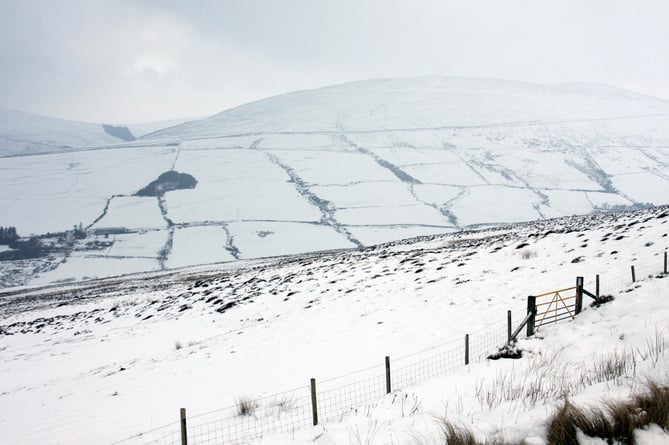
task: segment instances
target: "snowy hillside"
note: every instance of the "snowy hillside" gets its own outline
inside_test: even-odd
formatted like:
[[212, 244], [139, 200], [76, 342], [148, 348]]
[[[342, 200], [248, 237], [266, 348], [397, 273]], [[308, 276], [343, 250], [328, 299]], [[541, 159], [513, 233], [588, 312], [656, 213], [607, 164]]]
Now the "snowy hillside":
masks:
[[[402, 241], [370, 248], [197, 268], [90, 282], [0, 293], [0, 428], [4, 443], [134, 443], [179, 444], [178, 408], [188, 408], [190, 443], [331, 444], [335, 445], [392, 443], [400, 445], [439, 443], [437, 418], [468, 425], [481, 440], [497, 437], [538, 445], [546, 443], [546, 422], [567, 395], [575, 404], [601, 404], [603, 397], [627, 400], [647, 377], [664, 383], [669, 363], [669, 281], [663, 274], [663, 255], [669, 248], [669, 207], [639, 211], [567, 218]], [[535, 337], [519, 341], [525, 355], [519, 360], [488, 361], [484, 357], [506, 341], [506, 311], [512, 309], [514, 324], [526, 315], [526, 296], [572, 286], [577, 275], [585, 276], [585, 288], [594, 291], [594, 274], [601, 274], [601, 293], [616, 299], [597, 308], [588, 305], [576, 319], [541, 328]], [[312, 428], [310, 411], [301, 411], [310, 378], [317, 378], [322, 422]], [[655, 426], [637, 432], [638, 444], [666, 443], [667, 435]], [[394, 378], [393, 392], [385, 397], [383, 356], [390, 355]], [[472, 363], [463, 366], [463, 335], [470, 334]], [[250, 400], [253, 411], [247, 416], [237, 414], [235, 404], [240, 398]], [[292, 426], [285, 434], [272, 433], [285, 420]], [[617, 371], [602, 371], [604, 366], [622, 362]], [[637, 283], [631, 283], [630, 266], [635, 265]]]
[[[204, 120], [183, 124], [151, 134], [139, 140], [92, 151], [0, 159], [3, 174], [0, 192], [0, 226], [14, 226], [21, 236], [51, 234], [42, 238], [43, 256], [0, 263], [1, 287], [75, 280], [143, 271], [333, 249], [356, 248], [411, 237], [562, 216], [669, 203], [669, 102], [610, 87], [584, 84], [540, 85], [492, 79], [427, 78], [364, 81], [283, 95], [241, 106]], [[173, 170], [175, 177], [188, 178], [190, 186], [162, 183], [156, 196], [136, 196], [138, 192]], [[69, 242], [64, 232], [81, 225], [81, 236]]]
[[480, 78], [420, 77], [410, 78], [366, 80], [312, 90], [300, 91], [265, 99], [228, 110], [206, 119], [169, 128], [147, 135], [148, 139], [176, 136], [187, 139], [253, 133], [383, 132], [405, 130], [455, 130], [465, 127], [529, 125], [604, 119], [657, 116], [667, 118], [669, 114], [669, 102], [609, 86], [583, 83], [548, 85]]
[[0, 107], [0, 156], [13, 156], [31, 154], [58, 152], [76, 148], [88, 148], [124, 142], [151, 132], [182, 123], [191, 120], [183, 119], [126, 125], [113, 125], [89, 123], [46, 117], [22, 112], [6, 108]]
[[195, 118], [174, 119], [163, 121], [136, 123], [126, 125], [133, 135], [134, 135], [138, 138], [154, 132], [188, 122], [196, 121], [202, 119], [202, 117]]
[[88, 147], [123, 142], [123, 139], [114, 136], [106, 132], [101, 124], [96, 124], [45, 117], [0, 107], [0, 156], [46, 153], [72, 148]]

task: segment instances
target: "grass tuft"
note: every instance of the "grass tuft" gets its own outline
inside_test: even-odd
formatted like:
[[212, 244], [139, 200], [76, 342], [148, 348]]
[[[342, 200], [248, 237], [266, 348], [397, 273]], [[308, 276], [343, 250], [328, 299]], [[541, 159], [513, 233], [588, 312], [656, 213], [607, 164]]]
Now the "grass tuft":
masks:
[[381, 426], [377, 420], [370, 420], [364, 437], [362, 436], [358, 427], [356, 425], [355, 430], [349, 431], [349, 443], [353, 445], [373, 445], [380, 430]]
[[271, 400], [267, 406], [267, 408], [272, 415], [277, 418], [281, 417], [284, 413], [288, 413], [294, 409], [295, 409], [295, 403], [294, 398], [290, 396], [286, 396], [280, 397], [279, 396], [272, 400]]
[[604, 404], [604, 409], [595, 408], [585, 409], [576, 407], [566, 400], [563, 405], [551, 419], [548, 430], [548, 444], [578, 445], [578, 430], [590, 437], [603, 439], [610, 443], [617, 443], [635, 445], [634, 430], [644, 428], [651, 424], [655, 424], [666, 430], [669, 426], [669, 387], [661, 386], [654, 382], [648, 382], [645, 391], [639, 394], [629, 401], [609, 401]]
[[442, 433], [445, 445], [512, 445], [512, 444], [496, 438], [490, 438], [484, 441], [485, 442], [478, 441], [472, 431], [464, 425], [457, 425], [442, 419], [441, 425]]
[[660, 386], [655, 382], [650, 381], [646, 386], [646, 392], [639, 395], [635, 398], [635, 403], [639, 416], [642, 421], [644, 426], [648, 424], [653, 423], [665, 429], [669, 429], [669, 387], [665, 386]]
[[238, 416], [250, 416], [254, 415], [255, 411], [256, 411], [257, 405], [253, 400], [247, 397], [239, 397], [236, 402], [237, 412]]
[[[636, 416], [629, 402], [614, 402], [610, 401], [605, 403], [606, 408], [610, 417], [609, 428], [610, 429], [609, 436], [611, 441], [615, 440], [620, 443], [633, 444], [634, 430], [641, 425], [638, 421], [638, 416]], [[603, 437], [602, 433], [593, 432], [589, 434], [592, 437]]]
[[610, 353], [601, 356], [593, 362], [592, 372], [590, 376], [592, 380], [591, 384], [610, 381], [617, 382], [622, 378], [630, 375], [635, 377], [636, 373], [636, 358], [635, 354], [631, 352], [614, 350]]
[[444, 422], [442, 425], [442, 431], [446, 445], [480, 445], [480, 442], [477, 441], [472, 431], [465, 427], [461, 426], [457, 426], [449, 422]]
[[527, 260], [534, 258], [538, 256], [538, 254], [536, 250], [532, 250], [528, 248], [526, 249], [524, 249], [521, 254], [522, 259]]
[[586, 435], [590, 437], [599, 437], [607, 440], [612, 439], [614, 435], [612, 426], [606, 414], [600, 409], [593, 408], [587, 410], [576, 407], [567, 400], [565, 400], [564, 404], [553, 417], [550, 422], [547, 436], [549, 445], [579, 445], [578, 434], [578, 429]]

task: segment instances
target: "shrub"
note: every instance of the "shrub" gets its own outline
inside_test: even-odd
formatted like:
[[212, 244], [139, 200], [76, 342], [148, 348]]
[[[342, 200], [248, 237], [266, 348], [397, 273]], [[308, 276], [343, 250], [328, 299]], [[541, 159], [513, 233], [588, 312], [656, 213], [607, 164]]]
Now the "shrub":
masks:
[[538, 255], [536, 251], [537, 250], [525, 249], [521, 252], [521, 255], [522, 259], [526, 260], [537, 257]]
[[497, 349], [499, 350], [487, 356], [487, 359], [494, 360], [498, 360], [502, 358], [509, 359], [519, 359], [523, 357], [523, 351], [516, 344], [515, 339], [511, 344], [507, 344]]
[[257, 405], [254, 401], [247, 397], [241, 397], [236, 400], [237, 414], [240, 416], [250, 416], [254, 414], [257, 407]]

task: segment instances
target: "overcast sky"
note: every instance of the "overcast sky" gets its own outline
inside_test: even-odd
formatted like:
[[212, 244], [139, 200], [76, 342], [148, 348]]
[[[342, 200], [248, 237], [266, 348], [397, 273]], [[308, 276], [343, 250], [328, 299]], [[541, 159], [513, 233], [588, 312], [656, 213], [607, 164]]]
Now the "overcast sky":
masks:
[[549, 83], [580, 81], [607, 83], [669, 100], [669, 0], [628, 0], [487, 0], [415, 0], [411, 1], [381, 0], [105, 0], [0, 0], [0, 106], [51, 116], [96, 122], [127, 123], [210, 115], [239, 104], [281, 93], [368, 78], [423, 75], [493, 77]]

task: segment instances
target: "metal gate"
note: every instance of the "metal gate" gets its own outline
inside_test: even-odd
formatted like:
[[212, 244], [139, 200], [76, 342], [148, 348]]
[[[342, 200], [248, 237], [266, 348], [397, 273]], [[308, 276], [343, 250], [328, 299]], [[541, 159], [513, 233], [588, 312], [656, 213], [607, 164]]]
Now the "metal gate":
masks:
[[535, 329], [545, 325], [568, 319], [574, 319], [577, 312], [577, 286], [566, 288], [535, 295], [535, 306], [536, 310], [535, 319]]

